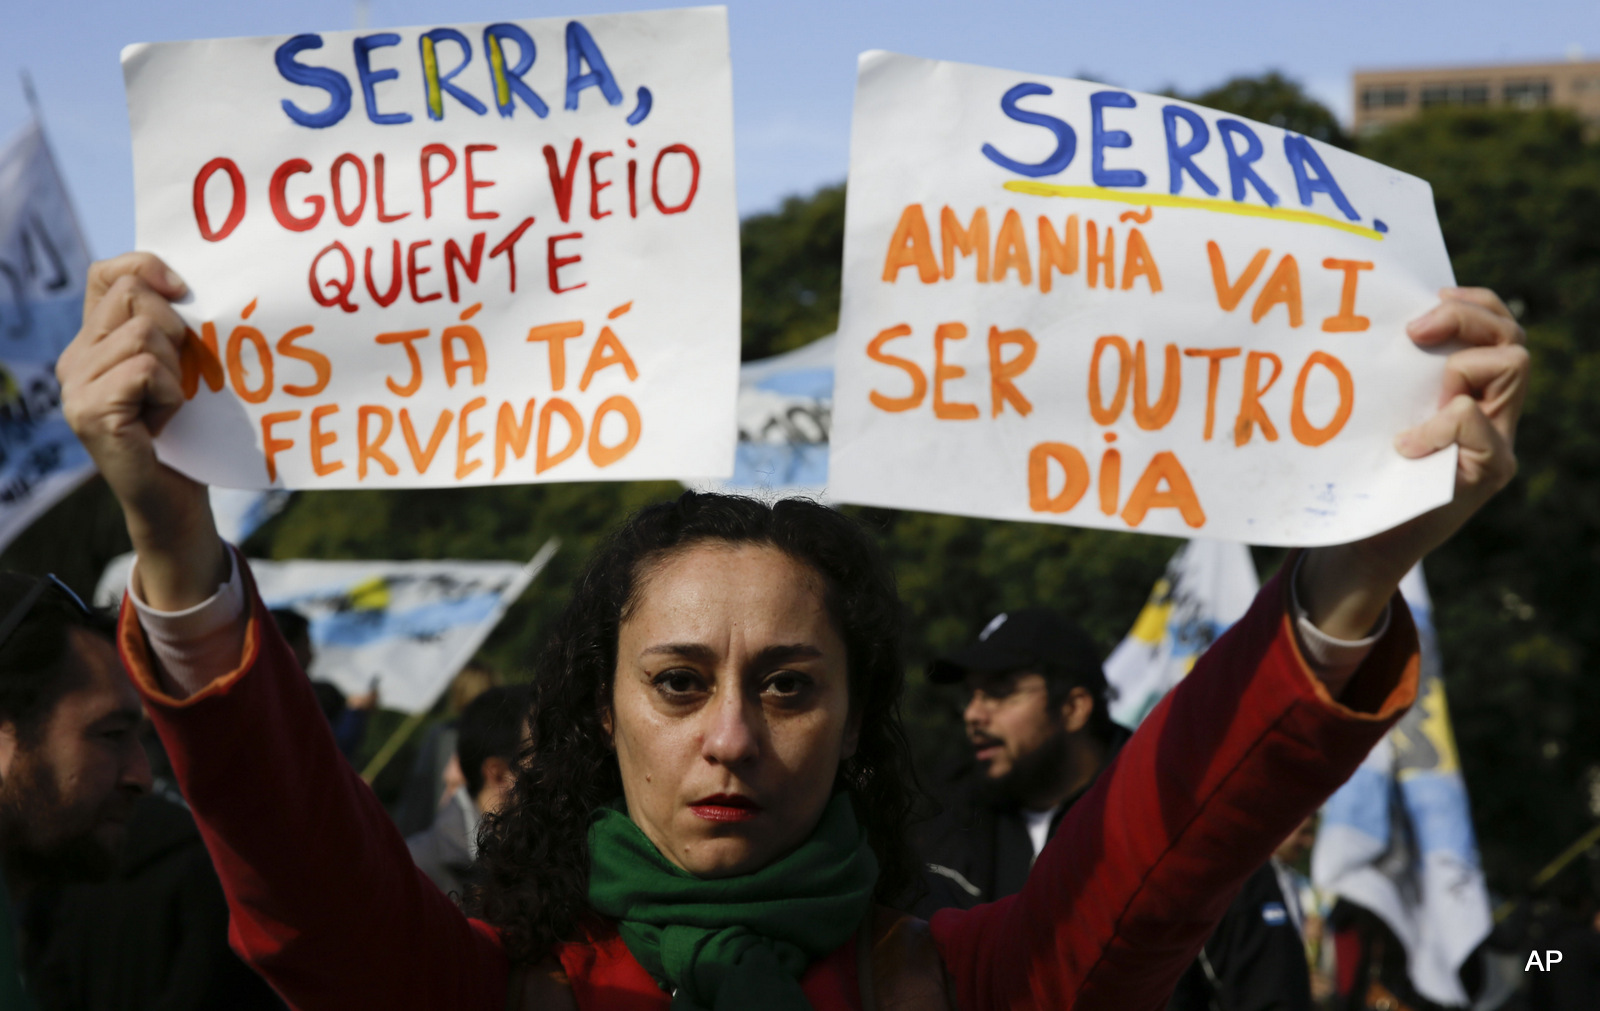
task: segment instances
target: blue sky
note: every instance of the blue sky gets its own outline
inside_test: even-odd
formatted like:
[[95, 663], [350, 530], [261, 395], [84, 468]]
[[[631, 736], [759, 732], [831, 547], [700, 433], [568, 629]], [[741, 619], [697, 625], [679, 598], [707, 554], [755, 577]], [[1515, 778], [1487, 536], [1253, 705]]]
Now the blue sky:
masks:
[[[1351, 0], [1347, 2], [1111, 0], [1095, 3], [1030, 0], [854, 0], [730, 0], [739, 202], [743, 214], [773, 208], [783, 198], [845, 177], [856, 54], [872, 48], [1064, 76], [1082, 73], [1138, 90], [1203, 88], [1234, 74], [1278, 69], [1298, 79], [1347, 119], [1350, 107], [1350, 74], [1354, 69], [1429, 64], [1561, 59], [1581, 50], [1600, 58], [1600, 4], [1589, 0], [1427, 0]], [[32, 73], [46, 122], [96, 256], [110, 255], [132, 246], [134, 221], [128, 130], [118, 53], [129, 42], [345, 29], [356, 26], [357, 3], [302, 0], [155, 0], [147, 3], [10, 0], [0, 40], [0, 133], [7, 136], [29, 116], [17, 75], [24, 67]], [[557, 3], [504, 0], [366, 0], [369, 26], [433, 24], [595, 13], [667, 6], [623, 0], [563, 0]]]

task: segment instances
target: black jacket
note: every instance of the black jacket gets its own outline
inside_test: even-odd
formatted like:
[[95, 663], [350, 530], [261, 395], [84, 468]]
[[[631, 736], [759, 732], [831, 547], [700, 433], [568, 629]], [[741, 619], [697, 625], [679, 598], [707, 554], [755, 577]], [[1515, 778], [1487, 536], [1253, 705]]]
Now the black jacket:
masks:
[[1312, 1008], [1309, 968], [1301, 935], [1291, 917], [1276, 875], [1270, 862], [1254, 873], [1247, 881], [1203, 949], [1203, 954], [1181, 979], [1168, 1005], [1168, 1011], [1308, 1011]]
[[[922, 864], [925, 893], [909, 909], [924, 920], [942, 908], [969, 908], [1020, 892], [1034, 862], [1034, 853], [1020, 806], [996, 797], [978, 767], [966, 763], [929, 786], [929, 792], [939, 806], [938, 813], [913, 831], [913, 845]], [[1109, 765], [1131, 733], [1118, 725], [1114, 731], [1103, 768]], [[1052, 820], [1049, 833], [1053, 836], [1067, 810], [1087, 788], [1065, 801]]]
[[191, 815], [180, 801], [155, 793], [139, 801], [131, 818], [121, 867], [109, 882], [68, 886], [51, 897], [30, 928], [30, 943], [37, 959], [28, 968], [30, 987], [42, 1011], [160, 1009], [164, 1011], [252, 1011], [285, 1008], [272, 990], [228, 949], [228, 912], [221, 886]]

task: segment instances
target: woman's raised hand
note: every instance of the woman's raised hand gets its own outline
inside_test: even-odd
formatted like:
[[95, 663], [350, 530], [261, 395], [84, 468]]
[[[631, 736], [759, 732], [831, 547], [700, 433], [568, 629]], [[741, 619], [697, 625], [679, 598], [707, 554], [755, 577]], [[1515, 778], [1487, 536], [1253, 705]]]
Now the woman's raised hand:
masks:
[[227, 558], [215, 529], [205, 487], [158, 461], [152, 441], [182, 405], [180, 353], [187, 329], [169, 302], [185, 294], [186, 284], [158, 258], [148, 253], [130, 253], [90, 266], [82, 328], [56, 364], [65, 417], [121, 503], [139, 563], [141, 590], [147, 603], [160, 610], [184, 609], [210, 597], [227, 573]]
[[1455, 343], [1466, 345], [1448, 357], [1439, 410], [1425, 422], [1396, 436], [1395, 447], [1404, 456], [1418, 459], [1456, 444], [1459, 450], [1453, 501], [1388, 531], [1355, 543], [1311, 550], [1300, 575], [1301, 600], [1313, 622], [1326, 633], [1345, 639], [1362, 638], [1379, 618], [1403, 575], [1422, 557], [1453, 535], [1485, 502], [1508, 483], [1516, 472], [1514, 439], [1527, 388], [1530, 361], [1522, 328], [1498, 296], [1483, 288], [1450, 288], [1441, 292], [1442, 302], [1407, 327], [1410, 338], [1425, 349]]

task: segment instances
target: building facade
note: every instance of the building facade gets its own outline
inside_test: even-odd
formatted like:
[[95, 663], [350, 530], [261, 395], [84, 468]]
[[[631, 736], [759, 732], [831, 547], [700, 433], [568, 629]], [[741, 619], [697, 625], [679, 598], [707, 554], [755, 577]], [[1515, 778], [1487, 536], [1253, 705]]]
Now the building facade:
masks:
[[1423, 109], [1437, 106], [1538, 108], [1554, 107], [1571, 109], [1584, 119], [1590, 129], [1600, 129], [1600, 61], [1571, 61], [1555, 63], [1366, 71], [1354, 74], [1354, 128], [1361, 136], [1416, 114]]

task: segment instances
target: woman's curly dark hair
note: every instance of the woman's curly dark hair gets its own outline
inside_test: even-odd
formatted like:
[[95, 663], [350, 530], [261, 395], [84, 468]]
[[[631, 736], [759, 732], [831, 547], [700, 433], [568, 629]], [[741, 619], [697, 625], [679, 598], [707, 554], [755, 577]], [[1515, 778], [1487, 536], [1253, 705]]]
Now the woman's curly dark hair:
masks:
[[530, 748], [523, 754], [512, 793], [502, 810], [481, 827], [479, 857], [483, 874], [468, 898], [478, 914], [501, 931], [508, 955], [515, 961], [537, 962], [561, 942], [580, 940], [603, 926], [587, 899], [590, 863], [587, 835], [593, 810], [623, 794], [618, 765], [601, 721], [611, 702], [620, 624], [631, 609], [643, 575], [665, 556], [704, 542], [771, 545], [824, 576], [828, 609], [847, 648], [851, 707], [862, 719], [858, 748], [839, 770], [839, 785], [848, 791], [881, 868], [875, 894], [888, 903], [914, 887], [917, 865], [905, 839], [916, 792], [899, 710], [903, 682], [899, 600], [891, 568], [869, 534], [854, 521], [808, 499], [782, 499], [771, 505], [748, 498], [688, 492], [673, 502], [644, 508], [624, 522], [591, 557], [540, 654], [534, 691]]

